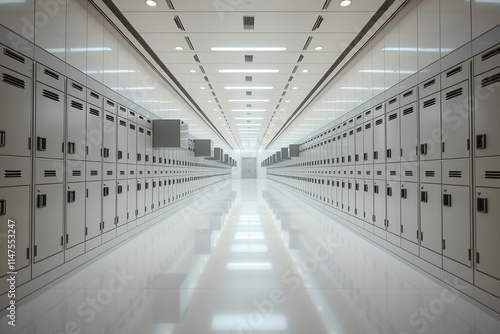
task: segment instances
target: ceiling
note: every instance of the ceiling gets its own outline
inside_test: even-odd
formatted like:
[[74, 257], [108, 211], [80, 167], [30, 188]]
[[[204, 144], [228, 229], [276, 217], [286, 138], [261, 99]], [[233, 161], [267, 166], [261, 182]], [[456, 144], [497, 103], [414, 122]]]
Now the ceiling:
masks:
[[[383, 4], [385, 0], [353, 0], [349, 7], [341, 7], [338, 0], [221, 0], [156, 0], [158, 6], [150, 7], [142, 0], [115, 0], [114, 4], [185, 90], [215, 127], [228, 143], [235, 149], [252, 150], [266, 148], [286, 122], [299, 107], [306, 104], [308, 96], [353, 40]], [[213, 48], [249, 48], [251, 49], [232, 51]], [[299, 140], [305, 135], [299, 133], [296, 138], [290, 138], [290, 142]], [[244, 27], [244, 17], [249, 17], [246, 23], [250, 26]], [[261, 50], [257, 48], [274, 48], [271, 50]], [[324, 125], [318, 120], [317, 128]], [[389, 16], [384, 16], [378, 20], [386, 20]]]

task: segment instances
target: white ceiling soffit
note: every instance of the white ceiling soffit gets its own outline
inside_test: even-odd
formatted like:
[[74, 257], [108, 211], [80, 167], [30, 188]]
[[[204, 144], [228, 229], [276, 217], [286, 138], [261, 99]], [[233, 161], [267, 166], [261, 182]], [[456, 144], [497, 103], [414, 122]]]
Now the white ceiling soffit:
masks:
[[[143, 0], [95, 0], [98, 6], [144, 54], [157, 69], [164, 72], [169, 82], [178, 92], [226, 142], [247, 149], [267, 148], [314, 99], [336, 74], [406, 1], [404, 0], [354, 0], [349, 7], [341, 7], [338, 0], [275, 0], [271, 1], [249, 0], [214, 0], [157, 0], [157, 7], [149, 7]], [[308, 133], [301, 133], [296, 139], [303, 137]]]

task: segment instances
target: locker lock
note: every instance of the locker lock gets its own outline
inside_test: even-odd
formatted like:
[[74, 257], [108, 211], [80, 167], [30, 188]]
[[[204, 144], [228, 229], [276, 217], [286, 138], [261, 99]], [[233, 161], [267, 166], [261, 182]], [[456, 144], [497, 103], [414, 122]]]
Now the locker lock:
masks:
[[407, 189], [401, 189], [401, 198], [406, 199], [407, 199]]
[[486, 134], [476, 135], [476, 148], [479, 149], [486, 149]]
[[427, 203], [428, 201], [428, 192], [426, 191], [422, 191], [421, 194], [421, 202]]
[[450, 207], [452, 206], [451, 201], [451, 194], [443, 194], [443, 205], [446, 207]]
[[45, 195], [37, 195], [37, 208], [45, 208], [47, 204], [47, 195], [43, 194]]
[[37, 150], [40, 151], [46, 151], [46, 138], [38, 137], [37, 138]]
[[420, 149], [421, 155], [427, 155], [428, 153], [428, 144], [421, 144], [421, 151]]
[[76, 200], [76, 192], [74, 191], [68, 191], [67, 194], [67, 202], [70, 203], [74, 203]]
[[481, 213], [487, 213], [488, 211], [487, 202], [487, 198], [479, 198], [478, 196], [477, 201], [477, 211]]

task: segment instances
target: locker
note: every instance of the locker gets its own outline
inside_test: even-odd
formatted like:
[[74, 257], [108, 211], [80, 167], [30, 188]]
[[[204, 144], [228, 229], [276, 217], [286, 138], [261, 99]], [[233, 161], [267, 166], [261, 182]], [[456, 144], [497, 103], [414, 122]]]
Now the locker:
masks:
[[86, 202], [85, 207], [86, 211], [85, 215], [86, 225], [86, 241], [94, 238], [100, 236], [101, 232], [102, 224], [102, 218], [101, 214], [102, 208], [102, 185], [101, 181], [95, 181], [93, 182], [86, 182]]
[[475, 163], [476, 167], [475, 174], [476, 185], [479, 186], [500, 188], [500, 157], [489, 157], [485, 158], [475, 159]]
[[101, 155], [103, 138], [102, 137], [102, 119], [103, 115], [102, 110], [91, 105], [87, 104], [87, 147], [86, 146], [87, 154], [87, 161], [101, 161], [102, 159]]
[[356, 193], [355, 182], [354, 180], [350, 180], [349, 179], [347, 189], [348, 187], [348, 194], [349, 200], [348, 204], [347, 211], [350, 215], [355, 215], [356, 201]]
[[360, 125], [356, 127], [355, 144], [356, 142], [355, 149], [355, 154], [354, 159], [356, 164], [362, 164], [363, 162], [363, 151], [364, 139], [364, 135], [363, 128], [364, 130], [363, 124]]
[[374, 137], [373, 127], [373, 123], [374, 122], [370, 121], [364, 124], [364, 143], [363, 148], [364, 146], [363, 160], [365, 164], [368, 164], [373, 163], [373, 157], [374, 145], [373, 141]]
[[385, 182], [381, 181], [373, 181], [373, 198], [374, 202], [373, 207], [373, 219], [374, 225], [380, 228], [385, 230], [386, 226], [385, 227], [386, 221], [386, 189]]
[[90, 89], [88, 89], [87, 92], [87, 102], [90, 103], [99, 108], [99, 110], [102, 110], [103, 104], [103, 96], [98, 93]]
[[123, 180], [128, 178], [128, 165], [126, 164], [117, 164], [116, 169], [118, 170], [116, 171], [117, 179]]
[[381, 163], [385, 162], [386, 150], [386, 144], [385, 140], [386, 136], [385, 129], [385, 121], [384, 117], [380, 117], [374, 120], [374, 128], [373, 135], [374, 133], [373, 146], [373, 161], [376, 163]]
[[386, 223], [387, 231], [393, 234], [400, 236], [401, 234], [401, 209], [400, 182], [388, 182], [386, 189], [387, 213], [387, 218]]
[[102, 232], [109, 235], [115, 235], [116, 223], [116, 192], [117, 188], [116, 185], [116, 181], [110, 181], [106, 180], [108, 181], [103, 181], [102, 190], [102, 205], [103, 209], [102, 226]]
[[33, 75], [33, 62], [17, 52], [2, 45], [0, 55], [0, 65], [13, 70], [25, 76], [32, 77]]
[[349, 188], [349, 183], [347, 179], [342, 179], [341, 182], [342, 195], [341, 199], [342, 199], [341, 205], [341, 209], [342, 211], [347, 213], [349, 210], [349, 201], [350, 199], [349, 194], [350, 196], [349, 191], [348, 186]]
[[500, 234], [500, 226], [498, 217], [500, 217], [500, 189], [492, 188], [483, 188], [477, 187], [475, 199], [476, 203], [476, 248], [477, 252], [476, 257], [476, 269], [481, 272], [500, 280], [500, 267], [498, 264], [498, 254], [500, 254], [500, 243], [497, 241]]
[[500, 104], [500, 94], [497, 93], [500, 86], [500, 68], [497, 68], [475, 78], [475, 90], [476, 94], [475, 105], [475, 127], [476, 157], [495, 156], [500, 155], [500, 131], [498, 131], [498, 124], [500, 124], [500, 113], [497, 111]]
[[356, 203], [354, 212], [355, 216], [359, 219], [364, 219], [364, 184], [362, 180], [357, 180], [355, 183], [355, 203]]
[[364, 215], [363, 213], [364, 221], [373, 224], [374, 206], [373, 181], [369, 180], [365, 180], [363, 186], [363, 190], [364, 196], [363, 200], [364, 204]]
[[87, 106], [84, 101], [68, 96], [66, 112], [66, 120], [67, 124], [66, 129], [67, 136], [66, 145], [66, 149], [67, 159], [72, 160], [86, 160], [86, 116]]
[[30, 185], [32, 173], [31, 172], [31, 158], [19, 157], [4, 157], [0, 156], [0, 187], [7, 187], [23, 185]]
[[127, 206], [126, 210], [127, 222], [128, 224], [136, 219], [137, 211], [137, 183], [136, 179], [128, 179], [126, 188], [127, 192]]
[[401, 150], [400, 127], [400, 113], [399, 109], [394, 110], [396, 111], [392, 111], [387, 114], [386, 125], [386, 144], [387, 142], [386, 156], [387, 162], [399, 162], [401, 159]]
[[32, 87], [32, 80], [19, 74], [4, 68], [0, 66], [0, 70], [2, 77], [0, 84], [0, 99], [3, 105], [0, 127], [0, 155], [30, 156], [31, 121], [33, 100]]
[[68, 249], [84, 242], [85, 240], [85, 228], [86, 224], [85, 219], [85, 211], [86, 193], [85, 182], [81, 182], [77, 183], [68, 183], [67, 185], [65, 203], [66, 201], [66, 217], [65, 221], [66, 227], [66, 248]]
[[144, 127], [138, 125], [137, 130], [137, 156], [136, 160], [138, 164], [140, 164], [144, 165], [145, 163], [145, 155], [146, 135]]
[[355, 133], [354, 129], [350, 129], [348, 133], [348, 141], [347, 152], [348, 152], [347, 156], [347, 160], [348, 164], [354, 164], [355, 162], [355, 154], [356, 150], [355, 141]]
[[153, 179], [152, 182], [152, 192], [151, 207], [152, 211], [156, 211], [158, 210], [160, 206], [159, 199], [159, 180], [157, 179]]
[[396, 96], [390, 99], [386, 102], [386, 112], [388, 113], [395, 110], [399, 109], [400, 105], [399, 95]]
[[401, 237], [416, 244], [418, 244], [419, 239], [417, 235], [419, 233], [418, 228], [419, 197], [419, 188], [417, 183], [406, 182], [401, 184]]
[[136, 213], [137, 218], [143, 217], [145, 213], [145, 192], [146, 192], [145, 188], [145, 184], [146, 180], [144, 179], [137, 179], [136, 182], [136, 196], [137, 215]]
[[82, 101], [86, 101], [87, 92], [87, 88], [83, 85], [70, 79], [67, 79], [67, 94], [70, 96], [75, 98]]
[[121, 118], [122, 118], [126, 120], [128, 119], [128, 112], [127, 108], [121, 105], [118, 105], [117, 115]]
[[153, 163], [153, 141], [152, 130], [148, 129], [146, 129], [145, 146], [145, 163], [149, 165], [152, 165]]
[[65, 84], [65, 77], [53, 70], [39, 63], [36, 63], [36, 77], [37, 81], [56, 89], [61, 92], [65, 91], [64, 90]]
[[104, 110], [113, 114], [114, 115], [118, 114], [117, 113], [117, 104], [113, 101], [107, 98], [104, 98]]
[[64, 190], [62, 184], [49, 184], [45, 185], [35, 185], [34, 210], [34, 261], [38, 262], [56, 254], [63, 250], [63, 209], [64, 197], [63, 199]]
[[[454, 160], [444, 160], [442, 163], [442, 183], [452, 185], [462, 185], [469, 186], [470, 182], [470, 159], [456, 159]], [[500, 165], [498, 165], [500, 169]]]
[[342, 210], [343, 199], [343, 195], [342, 180], [337, 178], [335, 182], [336, 182], [336, 207], [338, 210]]
[[343, 143], [343, 134], [338, 134], [336, 140], [336, 151], [335, 149], [336, 154], [335, 159], [336, 157], [336, 163], [337, 165], [341, 165], [342, 163], [342, 159], [343, 153], [342, 149]]
[[41, 83], [37, 83], [36, 88], [36, 104], [35, 108], [36, 130], [35, 141], [36, 157], [41, 158], [46, 158], [63, 159], [64, 143], [64, 95], [60, 92]]
[[416, 102], [417, 94], [417, 87], [414, 87], [400, 94], [400, 104], [402, 107], [408, 105], [408, 104]]
[[442, 91], [441, 95], [442, 105], [442, 131], [443, 135], [442, 152], [443, 159], [460, 158], [464, 158], [469, 157], [470, 142], [469, 135], [469, 121], [470, 117], [469, 106], [469, 81], [465, 81]]
[[496, 45], [481, 54], [475, 56], [474, 61], [474, 73], [478, 74], [483, 73], [493, 68], [500, 66], [500, 45]]
[[164, 207], [165, 207], [166, 203], [165, 188], [166, 190], [165, 184], [165, 180], [167, 179], [160, 178], [158, 181], [158, 208], [160, 209]]
[[422, 160], [434, 160], [441, 159], [441, 103], [440, 94], [438, 93], [420, 100], [420, 158]]
[[443, 212], [443, 255], [465, 265], [470, 266], [469, 252], [471, 251], [471, 225], [470, 210], [471, 204], [469, 187], [459, 186], [453, 186], [445, 185], [443, 188], [443, 198], [442, 202]]
[[131, 164], [135, 164], [136, 163], [137, 155], [137, 135], [136, 124], [129, 121], [128, 123], [127, 134], [127, 155], [126, 153], [127, 162]]
[[349, 134], [347, 131], [342, 133], [341, 144], [341, 161], [342, 165], [346, 165], [350, 162], [348, 161], [349, 151]]
[[444, 89], [469, 79], [470, 60], [468, 60], [451, 68], [445, 71], [441, 75], [441, 88]]
[[30, 251], [30, 186], [21, 186], [19, 187], [6, 187], [0, 188], [0, 251], [3, 256], [0, 257], [0, 268], [3, 268], [0, 275], [4, 275], [8, 266], [7, 247], [8, 225], [10, 220], [15, 221], [16, 247], [16, 270], [19, 270], [29, 265]]
[[425, 98], [430, 95], [436, 93], [440, 90], [441, 86], [441, 82], [440, 77], [439, 75], [427, 80], [419, 85], [419, 89], [420, 99]]
[[421, 246], [440, 254], [442, 253], [442, 226], [441, 222], [442, 212], [442, 205], [441, 184], [421, 184], [421, 190], [420, 194], [421, 208], [420, 212], [421, 222], [420, 238]]
[[417, 161], [418, 157], [419, 148], [418, 143], [418, 123], [417, 106], [415, 102], [411, 104], [406, 106], [401, 109], [400, 121], [401, 139], [401, 161]]
[[117, 140], [117, 125], [116, 116], [109, 112], [105, 112], [104, 118], [103, 133], [103, 147], [102, 156], [104, 162], [116, 162]]

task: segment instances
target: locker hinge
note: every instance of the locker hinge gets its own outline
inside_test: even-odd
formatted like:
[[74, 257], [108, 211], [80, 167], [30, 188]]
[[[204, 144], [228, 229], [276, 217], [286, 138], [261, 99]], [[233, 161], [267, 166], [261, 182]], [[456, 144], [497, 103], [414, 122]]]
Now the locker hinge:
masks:
[[446, 243], [444, 238], [442, 241], [442, 249], [445, 250], [446, 248]]
[[36, 258], [37, 254], [37, 245], [34, 245], [34, 255]]
[[89, 192], [87, 188], [86, 190], [86, 196], [88, 199], [89, 196]]
[[480, 256], [479, 252], [476, 252], [476, 263], [479, 264], [480, 262]]
[[472, 255], [471, 249], [469, 249], [468, 252], [468, 257], [469, 261], [471, 261]]
[[101, 228], [99, 229], [104, 230], [104, 222], [103, 222], [100, 224]]
[[400, 151], [400, 155], [402, 158], [403, 154], [403, 148], [401, 148]]

